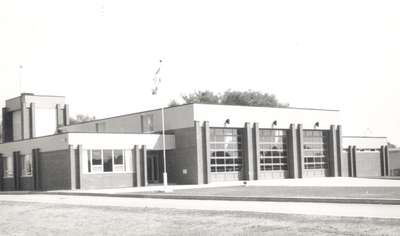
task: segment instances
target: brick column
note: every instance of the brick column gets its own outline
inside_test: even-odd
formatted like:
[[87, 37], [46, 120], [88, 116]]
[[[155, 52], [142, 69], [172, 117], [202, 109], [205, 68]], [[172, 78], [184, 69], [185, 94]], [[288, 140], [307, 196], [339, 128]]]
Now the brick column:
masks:
[[294, 124], [290, 124], [290, 128], [288, 134], [288, 139], [287, 143], [288, 147], [288, 167], [289, 177], [292, 178], [300, 178], [299, 173], [300, 169], [298, 153], [299, 148], [297, 144], [297, 140], [296, 129]]
[[70, 167], [70, 176], [71, 186], [71, 190], [76, 190], [76, 173], [77, 175], [76, 168], [76, 163], [75, 154], [75, 150], [74, 150], [72, 145], [69, 145], [68, 148], [69, 155]]
[[357, 177], [357, 172], [356, 157], [356, 146], [353, 146], [351, 151], [352, 151], [352, 175], [353, 173], [352, 177]]
[[334, 177], [338, 176], [338, 168], [337, 151], [336, 132], [335, 126], [333, 125], [330, 126], [329, 137], [329, 168], [330, 176]]
[[255, 180], [259, 179], [260, 169], [260, 154], [259, 137], [260, 137], [259, 132], [259, 125], [258, 123], [254, 123], [253, 128], [253, 141], [254, 159], [254, 178]]
[[254, 163], [253, 142], [252, 129], [249, 122], [246, 122], [245, 125], [243, 138], [244, 144], [244, 176], [246, 180], [254, 180]]
[[41, 190], [40, 167], [40, 149], [33, 149], [32, 158], [32, 165], [34, 185], [34, 190], [36, 191]]
[[196, 161], [197, 167], [197, 184], [203, 184], [205, 181], [205, 169], [204, 171], [205, 165], [203, 155], [203, 140], [202, 129], [199, 121], [194, 121], [194, 125], [196, 144], [196, 157], [197, 163]]
[[14, 190], [20, 190], [20, 178], [21, 174], [20, 161], [20, 152], [13, 152], [13, 166], [14, 184]]
[[3, 156], [0, 152], [0, 191], [3, 191], [3, 179], [4, 174], [3, 172], [4, 168], [3, 164], [4, 166], [3, 162], [4, 164], [3, 157]]
[[[77, 180], [76, 179], [77, 184], [77, 188], [82, 189], [84, 189], [84, 186], [82, 186], [83, 172], [84, 172], [83, 167], [84, 166], [83, 161], [83, 153], [84, 151], [82, 145], [78, 145], [77, 148], [77, 152], [78, 154], [76, 158], [77, 164], [77, 169], [76, 167], [77, 172], [77, 176], [76, 174]], [[87, 172], [87, 170], [84, 171]]]
[[13, 131], [13, 124], [12, 113], [11, 111], [10, 113], [8, 108], [3, 108], [2, 111], [3, 118], [2, 120], [3, 128], [3, 142], [10, 142], [14, 140]]
[[386, 172], [385, 175], [388, 176], [389, 176], [389, 169], [390, 165], [389, 160], [390, 160], [389, 155], [389, 149], [387, 145], [386, 145], [384, 149], [385, 153], [385, 161], [386, 167], [385, 165], [386, 169], [385, 167]]
[[302, 124], [298, 124], [297, 133], [297, 144], [298, 150], [297, 148], [298, 154], [298, 172], [299, 170], [298, 176], [299, 178], [303, 178], [304, 176], [304, 162], [303, 143], [303, 136], [304, 138], [303, 132], [303, 128]]
[[206, 120], [203, 124], [203, 150], [204, 170], [204, 175], [205, 179], [204, 183], [208, 184], [209, 183], [210, 183], [211, 178], [210, 159], [211, 154], [210, 149], [210, 131], [209, 122], [207, 121]]
[[349, 177], [353, 177], [353, 159], [352, 146], [348, 146], [347, 150], [348, 152], [347, 161], [348, 159], [348, 175]]
[[343, 176], [342, 165], [342, 148], [343, 150], [342, 143], [343, 143], [342, 136], [342, 126], [340, 125], [338, 125], [336, 130], [336, 134], [337, 148], [336, 146], [337, 154], [338, 172], [338, 176]]
[[2, 122], [1, 120], [2, 124], [2, 140], [0, 141], [4, 142], [8, 141], [6, 137], [7, 136], [6, 131], [7, 133], [6, 129], [7, 130], [6, 128], [8, 125], [6, 121], [7, 119], [7, 115], [8, 109], [6, 108], [2, 108]]
[[142, 162], [140, 154], [139, 146], [137, 145], [135, 145], [133, 150], [133, 154], [136, 164], [136, 186], [138, 187], [143, 186], [142, 183]]
[[140, 153], [143, 165], [143, 173], [142, 178], [143, 176], [142, 182], [143, 186], [147, 186], [148, 185], [147, 172], [147, 152], [146, 145], [142, 145], [142, 149], [141, 147]]
[[64, 125], [68, 125], [70, 124], [69, 119], [69, 106], [70, 105], [66, 104], [64, 106], [63, 119], [64, 117]]
[[31, 103], [30, 106], [30, 138], [32, 138], [36, 137], [36, 107], [35, 103]]
[[25, 106], [25, 102], [22, 102], [21, 100], [21, 140], [25, 139], [25, 133], [26, 125], [24, 121], [25, 121], [25, 118], [27, 114], [26, 115]]
[[386, 174], [386, 164], [385, 147], [382, 145], [380, 148], [380, 156], [381, 176], [385, 176]]

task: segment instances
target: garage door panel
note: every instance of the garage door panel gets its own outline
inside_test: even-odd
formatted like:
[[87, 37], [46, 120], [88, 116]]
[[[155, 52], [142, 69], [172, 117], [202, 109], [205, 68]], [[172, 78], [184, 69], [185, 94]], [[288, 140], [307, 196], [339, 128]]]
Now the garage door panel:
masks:
[[380, 165], [381, 167], [380, 158], [380, 152], [357, 152], [356, 155], [356, 159], [357, 177], [366, 177], [381, 176], [381, 170]]

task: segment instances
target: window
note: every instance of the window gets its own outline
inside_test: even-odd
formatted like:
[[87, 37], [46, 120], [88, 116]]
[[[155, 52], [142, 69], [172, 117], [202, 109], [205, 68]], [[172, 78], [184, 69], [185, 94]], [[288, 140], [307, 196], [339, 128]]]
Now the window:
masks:
[[100, 150], [92, 150], [91, 155], [91, 171], [96, 173], [97, 172], [103, 172], [102, 157], [102, 151]]
[[210, 152], [211, 150], [210, 162], [211, 172], [237, 172], [242, 170], [242, 147], [241, 143], [242, 139], [241, 130], [239, 129], [225, 128], [210, 128]]
[[125, 171], [124, 158], [123, 154], [123, 150], [113, 150], [113, 160], [114, 172], [118, 172]]
[[21, 158], [22, 176], [28, 177], [32, 176], [32, 156], [30, 155], [22, 155]]
[[380, 149], [378, 148], [357, 148], [356, 151], [359, 152], [380, 152]]
[[328, 131], [316, 130], [304, 130], [304, 142], [303, 146], [304, 150], [304, 169], [328, 169]]
[[[131, 159], [132, 157], [130, 149], [125, 151], [123, 150], [115, 150], [109, 149], [101, 150], [97, 149], [95, 150], [87, 150], [88, 168], [87, 166], [88, 173], [92, 173], [115, 172], [123, 172], [127, 171], [126, 164], [126, 156]], [[132, 160], [129, 160], [131, 164]], [[129, 168], [130, 171], [133, 168]]]
[[287, 159], [287, 130], [267, 129], [260, 129], [259, 134], [260, 139], [259, 143], [260, 153], [260, 171], [284, 170], [288, 170]]
[[5, 178], [9, 177], [13, 177], [13, 158], [11, 157], [3, 157], [3, 169], [4, 173], [3, 175]]

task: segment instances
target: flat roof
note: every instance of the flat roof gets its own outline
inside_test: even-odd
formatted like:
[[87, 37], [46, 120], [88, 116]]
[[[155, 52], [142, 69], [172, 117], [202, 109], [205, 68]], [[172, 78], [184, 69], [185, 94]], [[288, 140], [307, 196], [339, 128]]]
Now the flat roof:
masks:
[[[335, 112], [339, 112], [340, 110], [329, 109], [309, 108], [286, 107], [277, 107], [261, 106], [257, 106], [237, 105], [217, 104], [197, 103], [185, 103], [187, 104], [183, 104], [167, 107], [162, 107], [165, 109], [169, 109], [179, 107], [194, 105], [204, 105], [221, 106], [242, 107], [247, 107], [264, 108], [283, 109], [304, 110], [324, 111]], [[145, 113], [161, 110], [163, 108], [158, 108], [154, 109], [148, 110], [119, 115], [108, 117], [86, 121], [74, 124], [72, 124], [62, 127], [65, 127], [84, 124], [95, 122], [102, 121], [110, 119], [117, 118]]]

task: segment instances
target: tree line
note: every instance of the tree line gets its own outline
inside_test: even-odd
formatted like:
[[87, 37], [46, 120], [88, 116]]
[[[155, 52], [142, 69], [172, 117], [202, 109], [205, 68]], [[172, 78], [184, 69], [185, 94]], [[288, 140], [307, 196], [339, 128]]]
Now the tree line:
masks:
[[[253, 106], [278, 107], [288, 107], [290, 104], [279, 102], [275, 95], [263, 92], [250, 90], [244, 91], [227, 90], [222, 93], [215, 93], [211, 91], [207, 90], [197, 91], [185, 95], [181, 95], [181, 99], [183, 100], [183, 104], [197, 103], [210, 104], [236, 105]], [[182, 105], [176, 100], [174, 99], [170, 101], [169, 106], [173, 106]]]

